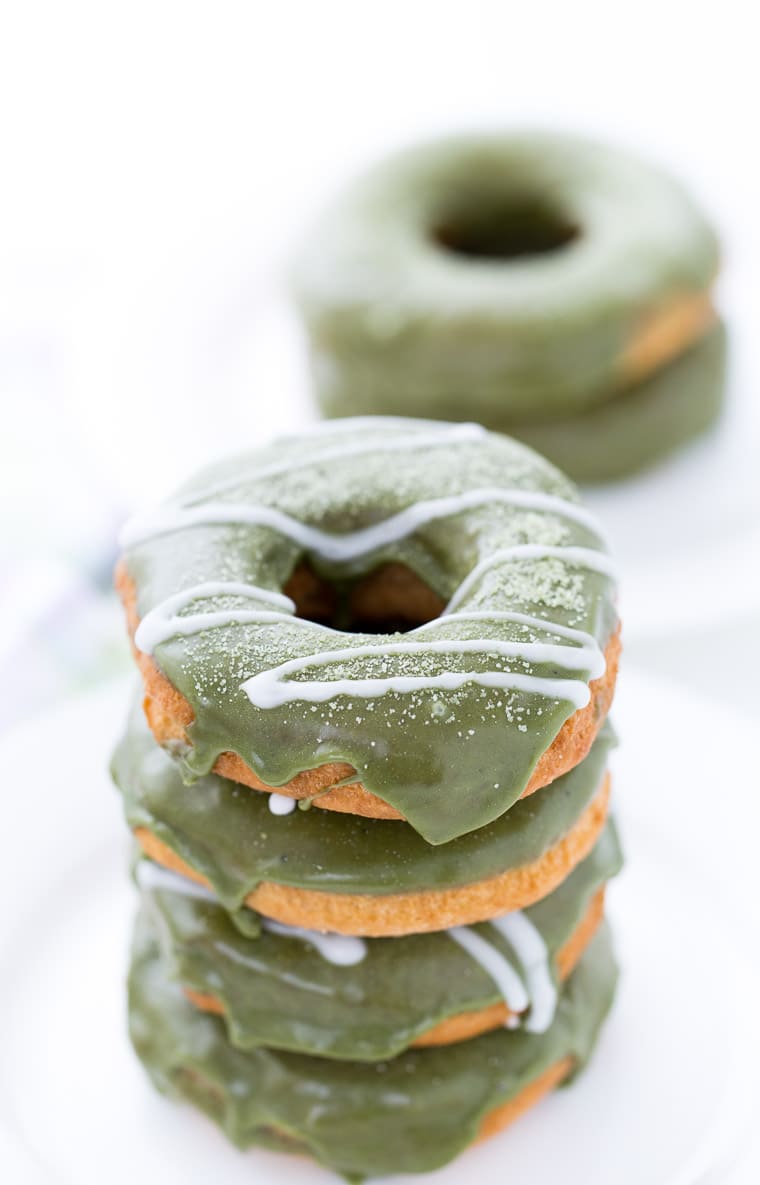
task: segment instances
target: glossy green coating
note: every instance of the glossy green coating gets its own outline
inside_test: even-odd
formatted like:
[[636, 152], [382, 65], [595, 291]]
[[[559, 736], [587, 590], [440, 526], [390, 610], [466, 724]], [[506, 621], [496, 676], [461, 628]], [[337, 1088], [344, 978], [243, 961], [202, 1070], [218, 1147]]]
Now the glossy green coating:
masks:
[[569, 831], [599, 789], [613, 737], [606, 723], [586, 759], [563, 777], [522, 800], [493, 823], [444, 845], [431, 845], [404, 822], [371, 819], [314, 808], [279, 817], [269, 812], [268, 795], [211, 774], [186, 787], [172, 758], [156, 745], [137, 707], [132, 716], [129, 731], [117, 747], [112, 764], [113, 777], [123, 796], [126, 817], [130, 828], [145, 827], [165, 843], [193, 869], [204, 876], [227, 909], [236, 910], [261, 881], [326, 892], [349, 894], [392, 894], [473, 883], [537, 859]]
[[[154, 924], [169, 976], [184, 986], [217, 999], [223, 1006], [230, 1039], [239, 1048], [265, 1046], [326, 1057], [364, 1061], [380, 1060], [395, 1056], [444, 1019], [500, 1003], [503, 997], [487, 972], [444, 932], [388, 939], [366, 939], [366, 956], [355, 965], [341, 966], [329, 962], [305, 939], [262, 930], [257, 938], [246, 937], [219, 903], [189, 894], [181, 877], [140, 885], [138, 865], [137, 879], [143, 902]], [[523, 912], [543, 937], [550, 963], [581, 923], [597, 890], [620, 870], [622, 857], [614, 825], [610, 823], [591, 853], [552, 894]], [[494, 927], [487, 923], [472, 927], [508, 960], [530, 993], [523, 966], [506, 938]]]
[[540, 452], [579, 482], [588, 483], [611, 481], [635, 474], [655, 464], [709, 428], [716, 420], [724, 404], [726, 361], [726, 331], [719, 323], [697, 343], [651, 377], [613, 399], [577, 414], [539, 420], [489, 421], [488, 427], [500, 427]]
[[617, 974], [606, 929], [600, 931], [562, 993], [553, 1025], [541, 1036], [502, 1029], [454, 1046], [408, 1051], [389, 1061], [369, 1063], [341, 1061], [267, 1049], [238, 1050], [228, 1042], [223, 1021], [196, 1010], [169, 980], [146, 918], [138, 922], [129, 983], [130, 1035], [136, 1051], [159, 1090], [191, 1102], [209, 1114], [237, 1146], [260, 1145], [282, 1151], [304, 1152], [353, 1181], [396, 1172], [424, 1172], [445, 1165], [475, 1140], [484, 1118], [496, 1107], [519, 1094], [532, 1081], [563, 1058], [571, 1057], [579, 1068], [587, 1061], [612, 1000]]
[[606, 400], [626, 386], [619, 360], [646, 316], [675, 300], [708, 292], [718, 267], [718, 245], [712, 228], [681, 186], [661, 169], [626, 151], [570, 135], [499, 133], [455, 137], [414, 147], [389, 158], [357, 181], [317, 223], [294, 264], [293, 288], [311, 339], [314, 384], [327, 416], [379, 413], [476, 420], [497, 426], [517, 417], [568, 413]]
[[[182, 614], [261, 612], [261, 621], [221, 625], [158, 642], [152, 654], [160, 670], [191, 704], [195, 718], [188, 730], [191, 745], [172, 749], [187, 780], [209, 772], [220, 752], [237, 752], [267, 785], [280, 786], [302, 771], [334, 760], [350, 763], [367, 789], [391, 804], [431, 843], [445, 843], [498, 817], [520, 797], [537, 762], [575, 709], [570, 688], [588, 685], [592, 671], [580, 664], [577, 643], [551, 632], [554, 625], [582, 631], [604, 649], [617, 623], [613, 581], [599, 566], [609, 562], [597, 529], [580, 506], [574, 486], [539, 456], [508, 438], [470, 426], [383, 419], [338, 422], [214, 466], [188, 484], [142, 528], [127, 531], [125, 561], [136, 588], [141, 619], [175, 594], [215, 581], [242, 582], [277, 593], [303, 559], [340, 590], [389, 561], [407, 566], [447, 602], [462, 588], [454, 611], [408, 633], [387, 635], [342, 632], [271, 610], [273, 603], [228, 593], [198, 595]], [[276, 688], [294, 691], [307, 676], [328, 685], [326, 699], [314, 703], [305, 695], [285, 704], [254, 704], [242, 685], [292, 660], [305, 660], [312, 669], [280, 681]], [[411, 514], [441, 499], [476, 498], [468, 510], [424, 518], [387, 542], [377, 538], [357, 556], [336, 559], [333, 551], [362, 530], [381, 530], [398, 514]], [[298, 543], [274, 526], [234, 522], [250, 510], [286, 514], [299, 525], [329, 533], [329, 548]], [[342, 691], [339, 681], [371, 678], [386, 685], [376, 696]], [[493, 676], [528, 680], [523, 688], [484, 686], [482, 679]], [[553, 550], [583, 548], [597, 568]], [[525, 559], [508, 550], [527, 545], [552, 553]], [[529, 649], [526, 656], [505, 657], [494, 648], [506, 644]], [[410, 692], [388, 687], [389, 679], [422, 681]], [[427, 646], [425, 653], [387, 653], [387, 646]], [[355, 650], [357, 658], [321, 659], [324, 654]], [[200, 520], [220, 508], [225, 521], [205, 524]], [[458, 678], [466, 682], [446, 690], [439, 681]], [[456, 652], [462, 642], [480, 647], [480, 652]], [[530, 623], [504, 619], [516, 613], [529, 616]], [[549, 678], [557, 690], [550, 695], [540, 689]], [[480, 562], [488, 567], [464, 585]]]

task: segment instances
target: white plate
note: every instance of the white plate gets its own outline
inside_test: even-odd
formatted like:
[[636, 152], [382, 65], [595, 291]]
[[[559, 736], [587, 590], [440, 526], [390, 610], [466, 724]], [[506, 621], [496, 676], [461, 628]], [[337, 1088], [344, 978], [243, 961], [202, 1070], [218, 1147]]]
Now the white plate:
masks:
[[[742, 768], [747, 723], [627, 671], [616, 719], [627, 744], [617, 756], [617, 795], [629, 865], [613, 892], [611, 909], [623, 970], [620, 994], [593, 1063], [573, 1088], [552, 1097], [501, 1136], [467, 1153], [464, 1158], [426, 1180], [449, 1185], [476, 1179], [483, 1185], [503, 1185], [504, 1178], [532, 1185], [690, 1185], [710, 1181], [744, 1185], [758, 1178], [745, 1137], [747, 1110], [757, 1106], [755, 1066], [759, 1047], [753, 1019], [758, 988], [757, 957], [742, 910], [753, 864], [746, 865], [759, 819]], [[129, 922], [135, 901], [126, 874], [127, 843], [116, 797], [105, 774], [106, 754], [121, 724], [127, 691], [122, 684], [27, 725], [5, 740], [0, 749], [5, 794], [3, 859], [0, 868], [0, 1179], [12, 1185], [136, 1185], [204, 1185], [214, 1179], [229, 1185], [316, 1185], [336, 1179], [307, 1162], [262, 1152], [236, 1153], [204, 1117], [155, 1095], [130, 1049], [125, 1034], [123, 987]], [[37, 755], [52, 768], [48, 778], [33, 769]], [[702, 753], [695, 738], [712, 738]], [[721, 885], [731, 877], [730, 898]]]

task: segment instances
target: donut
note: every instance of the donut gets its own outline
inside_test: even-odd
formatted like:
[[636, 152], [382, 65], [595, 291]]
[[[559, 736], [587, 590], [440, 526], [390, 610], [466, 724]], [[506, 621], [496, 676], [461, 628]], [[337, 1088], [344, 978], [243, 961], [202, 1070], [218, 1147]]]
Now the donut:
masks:
[[[477, 421], [531, 442], [533, 427], [557, 418], [557, 435], [564, 420], [585, 412], [581, 455], [568, 444], [561, 452], [566, 472], [580, 480], [591, 467], [583, 460], [593, 449], [597, 464], [616, 477], [652, 460], [658, 449], [632, 450], [625, 436], [626, 421], [634, 415], [638, 435], [647, 434], [649, 380], [700, 341], [716, 323], [711, 291], [719, 265], [718, 243], [711, 226], [680, 185], [661, 169], [627, 151], [566, 134], [508, 133], [462, 136], [420, 145], [382, 161], [347, 189], [318, 220], [294, 261], [292, 290], [308, 332], [315, 394], [326, 416], [386, 414]], [[683, 410], [682, 433], [673, 432], [673, 445], [689, 439], [701, 422], [684, 405], [676, 369], [658, 390], [664, 419], [677, 422]], [[598, 444], [590, 434], [597, 423], [590, 411], [620, 397], [629, 402], [621, 424], [603, 418]], [[712, 369], [713, 416], [722, 390], [722, 370]], [[706, 400], [701, 421], [709, 421]]]
[[532, 904], [554, 890], [593, 847], [603, 829], [608, 810], [609, 782], [606, 765], [613, 734], [606, 724], [583, 762], [540, 792], [522, 800], [490, 824], [444, 845], [430, 845], [409, 825], [330, 812], [295, 811], [283, 816], [271, 812], [271, 796], [248, 793], [235, 783], [210, 773], [185, 787], [174, 759], [156, 745], [138, 711], [113, 757], [112, 775], [123, 796], [126, 819], [144, 853], [157, 863], [212, 889], [224, 906], [233, 911], [245, 905], [280, 923], [341, 934], [378, 937], [427, 932], [481, 921]]
[[373, 1061], [394, 1057], [408, 1047], [449, 1044], [507, 1024], [526, 1024], [534, 1032], [549, 1026], [556, 1002], [558, 982], [567, 979], [602, 921], [605, 883], [621, 869], [621, 853], [614, 826], [610, 822], [592, 851], [554, 892], [519, 915], [506, 915], [497, 923], [471, 927], [469, 934], [441, 932], [390, 939], [348, 939], [268, 922], [249, 913], [244, 922], [225, 911], [214, 895], [148, 861], [140, 859], [134, 872], [142, 903], [153, 922], [166, 966], [196, 1007], [225, 1016], [229, 1039], [239, 1048], [268, 1047], [348, 1060]]
[[263, 1048], [240, 1050], [229, 1042], [222, 1019], [198, 1011], [169, 979], [149, 922], [143, 916], [138, 923], [130, 968], [129, 999], [130, 1036], [137, 1053], [159, 1090], [186, 1100], [208, 1113], [240, 1148], [255, 1144], [282, 1151], [304, 1153], [354, 1181], [395, 1172], [425, 1172], [445, 1165], [468, 1146], [494, 1133], [586, 1063], [611, 1002], [617, 973], [606, 930], [600, 930], [563, 989], [552, 1024], [542, 1034], [502, 1028], [454, 1045], [406, 1051], [386, 1062], [352, 1062]]
[[613, 569], [596, 520], [580, 504], [573, 483], [528, 448], [476, 425], [362, 418], [327, 424], [212, 467], [193, 479], [162, 507], [127, 524], [117, 577], [143, 678], [148, 723], [189, 781], [216, 771], [256, 789], [312, 800], [317, 806], [407, 822], [430, 844], [446, 844], [499, 818], [525, 794], [556, 781], [586, 757], [606, 715], [614, 690], [619, 644]]
[[[411, 1042], [407, 1043], [408, 1047], [421, 1047], [454, 1044], [500, 1027], [519, 1027], [522, 1014], [516, 1012], [502, 1001], [489, 1006], [455, 1015], [440, 1022]], [[590, 903], [586, 913], [567, 943], [557, 952], [555, 975], [563, 982], [573, 970], [604, 918], [604, 890], [600, 889]], [[225, 1003], [216, 995], [185, 987], [185, 994], [195, 1006], [204, 1011], [223, 1016], [227, 1015]], [[256, 1046], [238, 1032], [233, 1042], [238, 1048], [251, 1048]], [[315, 935], [321, 939], [320, 945], [327, 939], [332, 940], [339, 936], [324, 936], [312, 931], [297, 931], [291, 927], [291, 932]], [[354, 1053], [352, 1057], [361, 1057], [362, 1061], [377, 1060]], [[383, 1058], [394, 1056], [392, 1052], [376, 1055]], [[514, 914], [505, 917], [518, 916]]]

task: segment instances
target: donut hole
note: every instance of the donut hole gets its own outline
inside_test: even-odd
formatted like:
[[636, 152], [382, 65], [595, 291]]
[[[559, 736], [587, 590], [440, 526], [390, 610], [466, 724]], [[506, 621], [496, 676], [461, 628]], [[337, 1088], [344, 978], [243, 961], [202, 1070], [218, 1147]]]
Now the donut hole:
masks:
[[508, 261], [553, 253], [567, 246], [579, 237], [579, 228], [556, 207], [545, 199], [526, 196], [518, 198], [498, 200], [489, 199], [452, 212], [433, 227], [432, 236], [437, 245], [454, 254], [473, 259]]
[[436, 618], [442, 613], [445, 603], [421, 578], [403, 564], [393, 562], [381, 565], [356, 580], [343, 582], [329, 580], [318, 574], [308, 563], [304, 562], [297, 566], [282, 591], [296, 603], [296, 616], [345, 632], [356, 633], [389, 633], [405, 632]]

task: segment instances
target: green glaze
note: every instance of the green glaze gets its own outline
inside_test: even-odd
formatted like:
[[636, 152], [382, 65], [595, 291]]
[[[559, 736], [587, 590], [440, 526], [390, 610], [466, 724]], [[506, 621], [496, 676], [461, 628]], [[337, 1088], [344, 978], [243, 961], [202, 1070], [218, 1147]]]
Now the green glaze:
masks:
[[711, 227], [678, 183], [656, 167], [624, 151], [568, 135], [514, 133], [461, 137], [420, 145], [382, 162], [350, 188], [318, 222], [296, 261], [292, 286], [311, 337], [314, 383], [324, 411], [331, 416], [377, 413], [478, 420], [495, 426], [515, 417], [561, 414], [603, 401], [625, 387], [619, 360], [646, 316], [674, 300], [707, 292], [718, 269], [718, 245]]
[[[241, 1049], [263, 1046], [328, 1057], [370, 1062], [395, 1056], [446, 1018], [498, 1004], [503, 998], [488, 973], [444, 932], [389, 939], [367, 939], [365, 959], [352, 966], [335, 966], [301, 937], [288, 937], [262, 930], [258, 938], [245, 937], [219, 903], [190, 895], [182, 877], [141, 885], [142, 898], [155, 925], [170, 978], [222, 1002], [231, 1042]], [[524, 912], [542, 936], [551, 962], [581, 923], [597, 890], [620, 870], [622, 858], [614, 826], [610, 823], [592, 852], [553, 893]], [[525, 970], [505, 937], [489, 923], [471, 927], [507, 958], [527, 988]]]
[[609, 481], [634, 474], [656, 463], [710, 427], [719, 415], [725, 396], [726, 336], [724, 327], [720, 323], [699, 342], [653, 376], [610, 401], [575, 415], [542, 420], [519, 420], [497, 424], [496, 419], [484, 421], [491, 427], [499, 426], [543, 454], [578, 481], [587, 483]]
[[197, 1011], [168, 979], [149, 925], [143, 917], [137, 927], [129, 985], [130, 1033], [135, 1049], [158, 1089], [192, 1102], [213, 1117], [237, 1146], [261, 1145], [281, 1151], [304, 1152], [353, 1181], [391, 1173], [429, 1171], [446, 1164], [473, 1142], [485, 1117], [498, 1105], [518, 1095], [532, 1081], [563, 1058], [571, 1057], [579, 1068], [587, 1061], [614, 994], [616, 971], [607, 930], [600, 931], [562, 993], [555, 1020], [547, 1032], [540, 1035], [502, 1029], [453, 1046], [407, 1052], [381, 1063], [346, 1062], [266, 1049], [237, 1050], [228, 1042], [223, 1021]]
[[369, 819], [315, 808], [277, 817], [270, 812], [267, 795], [211, 774], [186, 787], [172, 758], [156, 745], [137, 707], [132, 716], [129, 731], [115, 751], [112, 774], [123, 795], [126, 818], [131, 828], [144, 827], [165, 843], [193, 869], [204, 876], [227, 909], [236, 910], [261, 881], [332, 893], [357, 894], [392, 894], [473, 883], [537, 859], [568, 832], [599, 789], [612, 739], [610, 727], [605, 725], [586, 759], [562, 778], [522, 800], [493, 823], [444, 845], [431, 845], [403, 821]]
[[[394, 806], [431, 843], [445, 843], [500, 816], [520, 797], [537, 762], [575, 708], [563, 690], [590, 682], [590, 670], [570, 670], [556, 659], [504, 658], [487, 645], [552, 643], [570, 654], [576, 643], [552, 634], [550, 623], [587, 632], [604, 649], [617, 622], [610, 576], [554, 554], [538, 558], [500, 557], [502, 550], [527, 544], [545, 548], [581, 547], [594, 556], [604, 549], [595, 527], [579, 520], [577, 491], [555, 468], [516, 442], [471, 426], [381, 419], [340, 422], [212, 467], [189, 484], [151, 520], [127, 530], [126, 565], [137, 589], [138, 611], [142, 619], [171, 596], [211, 581], [242, 582], [276, 593], [303, 559], [341, 589], [390, 560], [409, 567], [447, 603], [483, 560], [492, 566], [466, 587], [453, 612], [403, 636], [341, 632], [279, 612], [275, 620], [230, 624], [164, 640], [155, 646], [154, 659], [171, 684], [191, 703], [195, 718], [188, 730], [191, 745], [172, 750], [187, 780], [208, 773], [221, 752], [237, 752], [267, 785], [283, 785], [299, 772], [333, 760], [351, 763], [366, 788]], [[338, 541], [436, 499], [471, 495], [472, 491], [490, 491], [481, 504], [418, 524], [393, 542], [374, 545], [350, 561], [326, 557], [323, 549], [301, 545], [272, 526], [234, 524], [244, 511], [275, 510]], [[315, 658], [309, 675], [322, 680], [462, 677], [473, 680], [445, 692], [433, 685], [367, 697], [337, 691], [323, 703], [300, 699], [278, 706], [252, 704], [242, 685], [287, 661]], [[197, 597], [182, 613], [272, 611], [272, 602], [220, 593]], [[385, 644], [458, 644], [484, 642], [481, 652], [382, 655]], [[491, 672], [533, 679], [530, 689], [496, 688], [473, 681]], [[370, 647], [377, 656], [319, 662], [320, 654]], [[541, 510], [504, 502], [516, 495], [560, 500]], [[207, 516], [209, 503], [221, 509], [225, 522], [187, 525], [187, 515]], [[535, 678], [561, 681], [557, 699], [534, 690]], [[497, 615], [517, 612], [541, 620], [539, 627], [504, 620]], [[473, 610], [488, 620], [462, 619]]]

